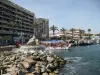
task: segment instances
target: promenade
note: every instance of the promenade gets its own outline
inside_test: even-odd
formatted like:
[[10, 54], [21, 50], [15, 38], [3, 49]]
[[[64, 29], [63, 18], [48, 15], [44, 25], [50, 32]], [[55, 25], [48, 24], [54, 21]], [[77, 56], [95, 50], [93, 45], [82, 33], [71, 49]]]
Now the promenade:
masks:
[[11, 51], [14, 47], [15, 49], [15, 45], [9, 45], [7, 46], [0, 46], [0, 51]]

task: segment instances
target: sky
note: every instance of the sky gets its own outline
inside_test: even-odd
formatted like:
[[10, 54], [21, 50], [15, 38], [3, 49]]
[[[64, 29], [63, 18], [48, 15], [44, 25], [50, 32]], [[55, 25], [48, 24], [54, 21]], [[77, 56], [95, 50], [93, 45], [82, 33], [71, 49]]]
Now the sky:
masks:
[[63, 27], [67, 29], [74, 28], [81, 28], [87, 31], [88, 27], [89, 28], [91, 29], [93, 33], [99, 33], [100, 31], [100, 7], [99, 3], [100, 5], [100, 0], [10, 0], [13, 2], [33, 12], [34, 12], [37, 18], [45, 18], [49, 19], [49, 26], [50, 26], [54, 25], [58, 27], [59, 29]]

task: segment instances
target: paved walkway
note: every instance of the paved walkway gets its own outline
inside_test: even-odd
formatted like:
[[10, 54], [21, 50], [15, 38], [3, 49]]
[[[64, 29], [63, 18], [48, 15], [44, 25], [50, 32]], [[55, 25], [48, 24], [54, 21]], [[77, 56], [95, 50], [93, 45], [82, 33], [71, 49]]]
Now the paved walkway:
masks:
[[5, 50], [10, 51], [14, 48], [15, 48], [15, 45], [10, 45], [6, 46], [0, 46], [0, 51], [7, 51]]

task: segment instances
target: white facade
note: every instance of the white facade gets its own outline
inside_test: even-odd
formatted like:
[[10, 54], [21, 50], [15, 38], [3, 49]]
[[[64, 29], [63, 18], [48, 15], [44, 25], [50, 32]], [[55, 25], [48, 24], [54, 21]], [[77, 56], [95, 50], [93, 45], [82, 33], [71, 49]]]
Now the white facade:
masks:
[[63, 35], [60, 31], [56, 30], [54, 33], [54, 35], [53, 35], [53, 31], [49, 31], [49, 37], [55, 37], [53, 36], [59, 37], [62, 35]]

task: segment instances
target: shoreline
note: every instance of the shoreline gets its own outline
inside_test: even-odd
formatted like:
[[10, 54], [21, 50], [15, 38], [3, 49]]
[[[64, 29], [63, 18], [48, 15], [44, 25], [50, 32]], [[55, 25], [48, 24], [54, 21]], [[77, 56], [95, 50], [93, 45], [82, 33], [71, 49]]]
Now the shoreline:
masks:
[[[18, 74], [19, 75], [32, 75], [30, 74], [35, 75], [37, 74], [42, 75], [55, 75], [53, 74], [59, 75], [61, 67], [62, 69], [66, 63], [66, 59], [65, 61], [62, 57], [60, 57], [55, 54], [45, 53], [41, 53], [37, 52], [30, 54], [32, 53], [30, 53], [26, 55], [23, 53], [14, 53], [9, 51], [5, 51], [1, 53], [0, 52], [0, 57], [1, 61], [3, 61], [0, 65], [3, 65], [1, 66], [0, 66], [0, 70], [2, 70], [2, 73], [9, 74], [15, 73], [14, 74], [14, 75]], [[13, 71], [12, 69], [13, 67]]]

